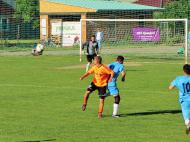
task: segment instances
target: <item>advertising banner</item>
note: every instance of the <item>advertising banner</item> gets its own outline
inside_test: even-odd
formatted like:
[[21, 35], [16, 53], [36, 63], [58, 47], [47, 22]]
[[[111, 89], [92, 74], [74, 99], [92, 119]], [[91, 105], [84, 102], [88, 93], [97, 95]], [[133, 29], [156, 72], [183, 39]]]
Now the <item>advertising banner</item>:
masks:
[[62, 41], [62, 45], [65, 46], [72, 46], [78, 44], [80, 44], [80, 35], [81, 27], [80, 22], [63, 22], [63, 30]]
[[158, 28], [146, 28], [136, 27], [138, 28], [134, 28], [132, 29], [133, 39], [136, 41], [160, 41], [160, 29]]

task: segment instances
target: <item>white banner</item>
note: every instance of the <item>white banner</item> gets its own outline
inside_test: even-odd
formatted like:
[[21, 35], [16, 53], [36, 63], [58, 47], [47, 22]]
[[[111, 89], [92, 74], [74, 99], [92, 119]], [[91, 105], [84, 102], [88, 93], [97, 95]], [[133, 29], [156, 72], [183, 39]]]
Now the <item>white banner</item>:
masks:
[[72, 46], [78, 44], [80, 44], [80, 31], [81, 29], [80, 22], [63, 22], [63, 29], [62, 44], [64, 46]]
[[59, 22], [54, 22], [56, 23], [52, 23], [51, 28], [52, 26], [51, 35], [61, 35], [62, 31], [62, 26], [61, 28], [62, 25], [61, 24], [63, 23]]

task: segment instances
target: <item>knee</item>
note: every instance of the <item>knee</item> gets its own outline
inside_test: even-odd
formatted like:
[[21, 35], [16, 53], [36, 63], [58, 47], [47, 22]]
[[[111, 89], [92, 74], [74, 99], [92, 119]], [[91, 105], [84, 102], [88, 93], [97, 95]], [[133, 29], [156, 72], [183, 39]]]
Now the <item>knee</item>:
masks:
[[120, 96], [119, 95], [115, 97], [115, 104], [119, 104], [120, 102]]

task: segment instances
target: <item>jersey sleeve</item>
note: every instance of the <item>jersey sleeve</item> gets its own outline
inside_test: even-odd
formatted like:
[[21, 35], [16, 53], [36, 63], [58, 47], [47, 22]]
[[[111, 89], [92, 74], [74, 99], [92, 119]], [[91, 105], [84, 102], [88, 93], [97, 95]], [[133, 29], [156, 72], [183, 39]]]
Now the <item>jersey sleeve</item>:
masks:
[[87, 73], [91, 74], [94, 73], [94, 66], [90, 68]]
[[176, 88], [177, 84], [177, 78], [171, 82], [171, 86], [175, 86]]
[[121, 66], [119, 69], [120, 72], [123, 72], [125, 70], [124, 67], [125, 66]]
[[105, 66], [104, 67], [104, 72], [108, 74], [113, 74], [113, 72], [109, 67]]

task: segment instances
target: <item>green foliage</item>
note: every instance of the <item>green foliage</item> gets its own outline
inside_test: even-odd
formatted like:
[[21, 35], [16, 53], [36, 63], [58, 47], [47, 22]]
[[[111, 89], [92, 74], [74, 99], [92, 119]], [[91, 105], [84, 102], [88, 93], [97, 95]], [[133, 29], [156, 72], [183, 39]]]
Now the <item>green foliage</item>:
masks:
[[186, 18], [190, 19], [190, 13], [189, 15], [190, 9], [190, 1], [188, 0], [180, 0], [176, 1], [172, 1], [169, 3], [164, 7], [165, 9], [164, 11], [160, 12], [155, 12], [154, 14], [154, 18], [177, 18], [175, 19], [180, 18]]
[[25, 23], [32, 23], [33, 27], [34, 28], [38, 28], [39, 26], [39, 0], [16, 0], [16, 9], [15, 16], [18, 20], [19, 19], [21, 18], [24, 22]]

